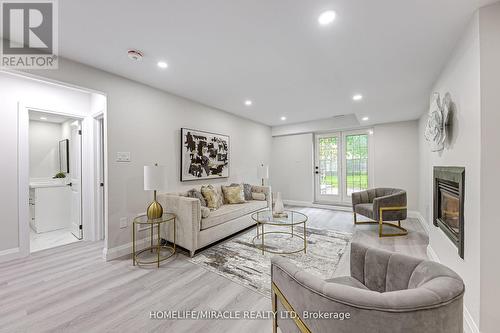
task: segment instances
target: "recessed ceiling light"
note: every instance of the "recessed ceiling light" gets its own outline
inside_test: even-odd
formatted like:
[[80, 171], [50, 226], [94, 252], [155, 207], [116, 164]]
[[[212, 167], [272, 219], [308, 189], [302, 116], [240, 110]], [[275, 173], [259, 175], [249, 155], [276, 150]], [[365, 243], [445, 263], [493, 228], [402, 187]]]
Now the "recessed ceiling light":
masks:
[[363, 99], [363, 96], [360, 94], [357, 94], [353, 95], [352, 99], [355, 101], [359, 101]]
[[285, 121], [287, 118], [284, 116], [283, 115], [280, 119], [283, 121]]
[[331, 23], [335, 20], [336, 16], [336, 15], [335, 11], [330, 10], [324, 12], [318, 17], [318, 21], [320, 25], [327, 25]]
[[362, 121], [368, 121], [369, 119], [369, 117], [365, 116], [366, 117], [362, 117]]
[[43, 121], [47, 120], [47, 118], [42, 116], [41, 118], [40, 116], [40, 120], [45, 120]]
[[165, 69], [169, 66], [168, 65], [167, 63], [163, 61], [159, 61], [157, 64], [159, 68], [160, 67], [161, 69]]
[[250, 106], [254, 103], [250, 100], [247, 100], [243, 103], [247, 106]]

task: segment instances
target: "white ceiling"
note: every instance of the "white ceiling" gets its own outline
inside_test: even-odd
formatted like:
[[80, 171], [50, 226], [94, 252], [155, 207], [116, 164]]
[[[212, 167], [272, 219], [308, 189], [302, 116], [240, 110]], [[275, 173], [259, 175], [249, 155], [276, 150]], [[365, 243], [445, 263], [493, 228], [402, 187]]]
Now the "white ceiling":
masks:
[[[430, 90], [444, 63], [477, 8], [494, 0], [339, 0], [324, 1], [307, 0], [151, 0], [147, 1], [101, 0], [59, 0], [60, 55], [200, 102], [269, 125], [282, 125], [281, 116], [287, 116], [286, 124], [354, 113], [359, 118], [369, 115], [371, 123], [416, 119], [427, 108]], [[337, 18], [331, 26], [318, 26], [317, 17], [323, 10], [336, 10]], [[143, 50], [145, 56], [143, 62], [133, 63], [125, 56], [128, 48]], [[363, 102], [355, 103], [350, 99], [355, 92], [365, 96]], [[169, 69], [161, 70], [155, 64], [160, 60], [168, 61]], [[253, 101], [251, 108], [244, 105], [246, 98]]]

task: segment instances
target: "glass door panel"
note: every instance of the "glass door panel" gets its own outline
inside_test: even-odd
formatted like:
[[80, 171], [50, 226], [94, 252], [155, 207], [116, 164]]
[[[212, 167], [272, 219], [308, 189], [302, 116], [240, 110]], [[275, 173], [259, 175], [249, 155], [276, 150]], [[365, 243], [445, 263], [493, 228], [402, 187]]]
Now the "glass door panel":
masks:
[[316, 186], [316, 201], [333, 202], [339, 201], [341, 192], [341, 171], [340, 154], [341, 150], [340, 145], [340, 136], [337, 134], [331, 134], [329, 135], [317, 135], [316, 138], [315, 176]]
[[350, 201], [351, 193], [368, 189], [368, 166], [368, 141], [369, 139], [368, 134], [348, 134], [344, 135], [345, 147], [345, 172], [343, 176], [345, 184], [344, 201]]

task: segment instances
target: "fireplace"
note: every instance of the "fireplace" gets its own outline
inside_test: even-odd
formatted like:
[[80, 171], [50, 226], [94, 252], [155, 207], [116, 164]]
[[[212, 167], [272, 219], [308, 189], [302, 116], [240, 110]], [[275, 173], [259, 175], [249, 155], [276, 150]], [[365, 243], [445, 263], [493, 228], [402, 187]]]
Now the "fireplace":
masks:
[[464, 259], [464, 204], [465, 168], [461, 167], [434, 167], [434, 225], [440, 228], [457, 247], [460, 257]]

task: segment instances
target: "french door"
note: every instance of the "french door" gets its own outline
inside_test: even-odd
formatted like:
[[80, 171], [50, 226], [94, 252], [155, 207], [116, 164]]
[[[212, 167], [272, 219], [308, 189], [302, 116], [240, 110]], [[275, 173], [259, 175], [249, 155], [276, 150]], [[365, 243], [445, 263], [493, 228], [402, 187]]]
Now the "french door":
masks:
[[370, 135], [366, 130], [358, 131], [341, 132], [325, 134], [319, 134], [315, 136], [315, 201], [322, 203], [349, 203], [351, 200], [351, 193], [367, 189], [371, 183], [370, 160]]

